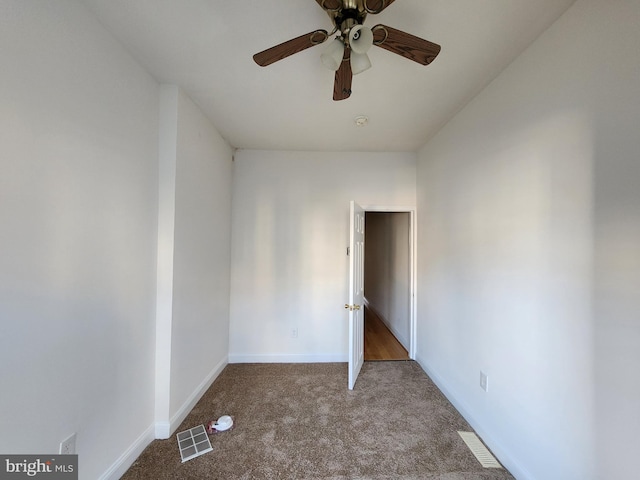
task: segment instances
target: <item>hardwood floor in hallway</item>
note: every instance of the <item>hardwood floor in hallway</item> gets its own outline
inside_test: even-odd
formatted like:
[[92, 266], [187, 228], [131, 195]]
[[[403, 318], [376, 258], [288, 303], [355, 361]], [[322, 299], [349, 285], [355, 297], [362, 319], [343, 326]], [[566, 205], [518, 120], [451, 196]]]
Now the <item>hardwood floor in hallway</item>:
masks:
[[364, 361], [377, 360], [409, 360], [408, 352], [400, 343], [379, 318], [371, 309], [365, 307]]

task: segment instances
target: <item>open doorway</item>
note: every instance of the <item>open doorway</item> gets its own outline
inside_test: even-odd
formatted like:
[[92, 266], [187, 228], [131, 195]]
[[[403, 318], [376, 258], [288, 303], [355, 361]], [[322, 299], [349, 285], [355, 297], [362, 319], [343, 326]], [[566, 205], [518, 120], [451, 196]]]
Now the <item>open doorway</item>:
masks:
[[413, 329], [412, 280], [413, 273], [412, 264], [413, 259], [412, 250], [412, 212], [366, 211], [365, 216], [364, 292], [365, 300], [364, 360], [408, 360], [410, 356]]

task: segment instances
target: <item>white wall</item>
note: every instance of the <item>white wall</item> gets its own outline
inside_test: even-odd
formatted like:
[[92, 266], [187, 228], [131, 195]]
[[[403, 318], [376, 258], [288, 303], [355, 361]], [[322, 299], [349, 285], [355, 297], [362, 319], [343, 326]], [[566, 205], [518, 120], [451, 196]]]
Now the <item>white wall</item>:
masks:
[[227, 363], [229, 330], [231, 201], [232, 150], [194, 103], [175, 85], [162, 85], [160, 93], [160, 183], [158, 254], [158, 280], [156, 318], [156, 382], [155, 433], [157, 438], [169, 438]]
[[[419, 152], [418, 173], [419, 248], [418, 301], [418, 359], [519, 479], [622, 479], [636, 476], [640, 395], [640, 300], [636, 292], [640, 281], [640, 137], [636, 132], [640, 121], [640, 72], [637, 51], [640, 40], [640, 2], [580, 0]], [[489, 390], [486, 394], [479, 386], [480, 369], [489, 374]]]
[[368, 305], [388, 327], [404, 347], [409, 351], [410, 343], [410, 290], [411, 286], [410, 253], [410, 212], [366, 212], [365, 249], [365, 294]]
[[96, 479], [131, 446], [153, 437], [154, 376], [154, 313], [156, 260], [158, 93], [157, 84], [76, 1], [54, 1], [6, 0], [0, 3], [0, 264], [0, 451], [4, 453], [58, 453], [59, 441], [76, 431], [81, 478]]
[[232, 150], [202, 113], [181, 90], [178, 97], [177, 147], [174, 250], [173, 307], [171, 354], [171, 397], [170, 414], [179, 418], [187, 415], [194, 403], [227, 363], [229, 335], [230, 262], [231, 248], [231, 198]]
[[[348, 344], [346, 313], [343, 307], [347, 299], [348, 261], [347, 257], [349, 201], [354, 200], [362, 205], [397, 206], [415, 206], [415, 154], [286, 152], [241, 150], [236, 153], [234, 167], [232, 221], [232, 261], [230, 351], [230, 362], [257, 361], [346, 361]], [[298, 329], [298, 338], [292, 338], [291, 330]]]

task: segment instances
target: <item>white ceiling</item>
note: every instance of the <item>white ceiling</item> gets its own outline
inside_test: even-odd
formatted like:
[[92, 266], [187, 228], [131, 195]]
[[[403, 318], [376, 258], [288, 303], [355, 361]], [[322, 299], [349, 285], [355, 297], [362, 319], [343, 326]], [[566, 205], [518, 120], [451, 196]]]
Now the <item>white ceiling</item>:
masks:
[[[431, 65], [423, 66], [379, 48], [373, 47], [369, 53], [373, 68], [353, 78], [352, 96], [338, 103], [332, 100], [334, 73], [322, 66], [319, 56], [324, 46], [313, 47], [266, 67], [259, 67], [252, 60], [253, 54], [292, 38], [317, 29], [332, 30], [330, 19], [314, 0], [82, 0], [145, 68], [160, 82], [179, 85], [201, 108], [231, 145], [238, 148], [288, 150], [347, 151], [416, 151], [564, 12], [575, 0], [398, 0], [379, 15], [369, 15], [364, 25], [385, 24], [440, 44], [443, 50]], [[354, 118], [359, 115], [369, 116], [368, 127], [355, 127]]]

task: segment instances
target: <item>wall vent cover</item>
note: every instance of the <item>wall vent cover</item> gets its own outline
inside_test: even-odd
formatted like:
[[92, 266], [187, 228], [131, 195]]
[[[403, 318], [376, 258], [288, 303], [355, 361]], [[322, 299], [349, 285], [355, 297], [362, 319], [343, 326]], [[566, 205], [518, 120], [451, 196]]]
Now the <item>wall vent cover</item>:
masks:
[[191, 429], [181, 432], [177, 434], [177, 439], [182, 462], [183, 463], [213, 450], [206, 432], [204, 425], [200, 425]]
[[476, 458], [484, 468], [502, 468], [501, 464], [497, 460], [489, 451], [475, 433], [471, 432], [464, 432], [458, 431], [458, 432], [462, 439]]

